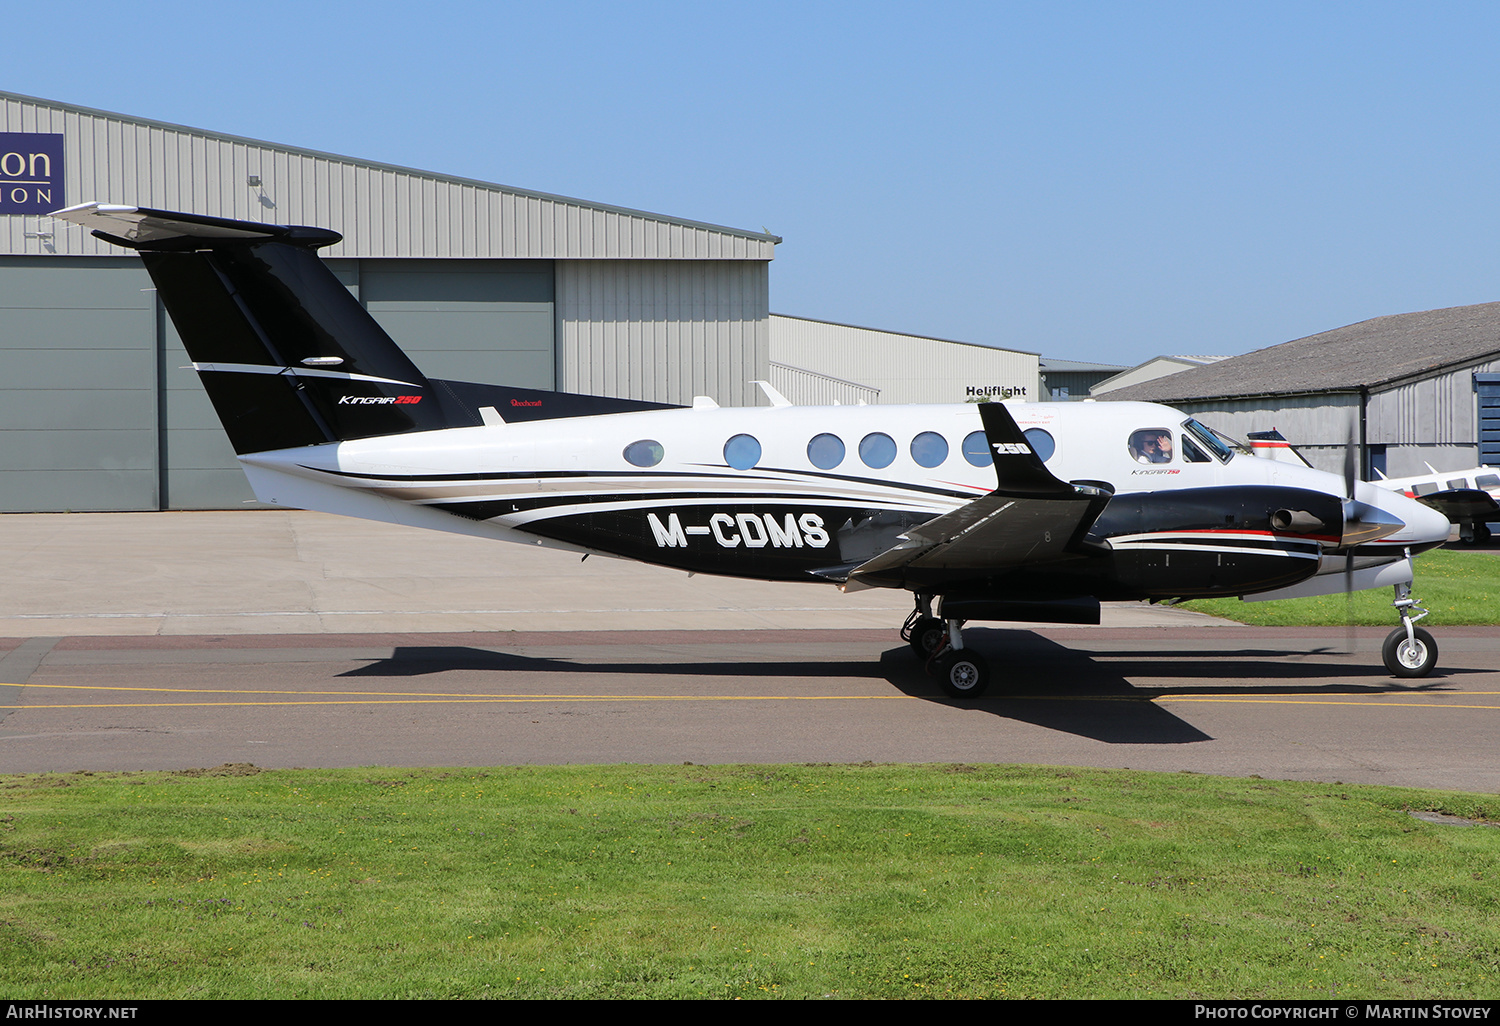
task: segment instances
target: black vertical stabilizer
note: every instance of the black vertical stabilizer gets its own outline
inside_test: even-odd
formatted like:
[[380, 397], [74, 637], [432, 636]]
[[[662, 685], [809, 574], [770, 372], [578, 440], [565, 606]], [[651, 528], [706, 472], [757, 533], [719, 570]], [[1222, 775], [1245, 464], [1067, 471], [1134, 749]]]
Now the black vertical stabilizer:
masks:
[[427, 379], [315, 254], [317, 249], [338, 242], [342, 236], [323, 229], [266, 225], [145, 209], [87, 204], [57, 214], [93, 229], [96, 236], [139, 251], [237, 453], [243, 453], [480, 423], [479, 415]]

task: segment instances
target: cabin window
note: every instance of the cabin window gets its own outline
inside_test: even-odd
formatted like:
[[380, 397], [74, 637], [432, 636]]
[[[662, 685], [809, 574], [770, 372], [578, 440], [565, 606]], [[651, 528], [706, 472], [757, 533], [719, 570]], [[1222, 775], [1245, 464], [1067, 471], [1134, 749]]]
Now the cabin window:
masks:
[[1049, 432], [1040, 428], [1031, 428], [1024, 431], [1024, 435], [1034, 454], [1044, 463], [1048, 461], [1055, 452], [1055, 440]]
[[1489, 474], [1481, 475], [1476, 479], [1476, 487], [1487, 490], [1494, 489], [1500, 489], [1500, 476]]
[[910, 452], [913, 459], [919, 466], [926, 468], [934, 468], [942, 464], [947, 458], [949, 451], [948, 443], [943, 436], [935, 432], [927, 431], [914, 436], [910, 445]]
[[1439, 489], [1436, 482], [1427, 482], [1418, 484], [1412, 487], [1413, 493], [1417, 495], [1430, 495], [1436, 493]]
[[1468, 482], [1464, 479], [1457, 479], [1447, 481], [1446, 485], [1449, 490], [1459, 490], [1468, 488]]
[[845, 445], [839, 437], [830, 433], [820, 433], [808, 443], [807, 452], [809, 461], [816, 467], [823, 470], [832, 470], [841, 464], [846, 454]]
[[966, 461], [977, 468], [992, 465], [994, 459], [988, 446], [987, 437], [983, 431], [974, 431], [966, 436], [961, 445], [961, 452]]
[[1128, 448], [1131, 456], [1138, 462], [1148, 464], [1161, 464], [1173, 462], [1173, 444], [1171, 430], [1164, 428], [1147, 428], [1133, 431], [1129, 437]]
[[894, 460], [898, 450], [895, 442], [890, 436], [883, 433], [876, 432], [864, 436], [859, 445], [859, 454], [862, 461], [871, 469], [882, 469], [889, 466]]
[[761, 443], [754, 437], [747, 434], [738, 434], [729, 439], [725, 444], [723, 452], [725, 461], [730, 467], [740, 470], [752, 469], [760, 460], [762, 453]]
[[658, 465], [664, 459], [664, 448], [660, 442], [648, 439], [636, 441], [627, 445], [623, 451], [624, 460], [637, 467], [648, 468]]

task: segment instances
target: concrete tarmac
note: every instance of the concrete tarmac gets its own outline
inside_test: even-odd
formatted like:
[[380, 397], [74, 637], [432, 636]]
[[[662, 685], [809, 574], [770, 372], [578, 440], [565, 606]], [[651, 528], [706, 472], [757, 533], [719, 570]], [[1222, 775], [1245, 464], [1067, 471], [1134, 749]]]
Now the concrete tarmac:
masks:
[[1492, 745], [1500, 706], [1500, 640], [1492, 628], [1434, 628], [1443, 654], [1437, 676], [1397, 682], [1380, 667], [1381, 630], [1256, 629], [1157, 606], [1111, 605], [1102, 627], [974, 627], [965, 636], [990, 659], [999, 692], [968, 704], [944, 699], [895, 632], [911, 602], [904, 593], [689, 577], [659, 568], [306, 513], [262, 512], [1, 516], [0, 528], [10, 572], [0, 598], [0, 772], [191, 768], [243, 761], [263, 766], [442, 765], [579, 762], [981, 761], [1106, 766], [1500, 791]]
[[[311, 512], [255, 511], [99, 514], [0, 514], [0, 542], [6, 555], [7, 583], [0, 591], [0, 637], [92, 635], [634, 630], [899, 628], [913, 605], [907, 592], [871, 588], [843, 595], [833, 585], [732, 580], [595, 556], [582, 562], [577, 554]], [[1106, 607], [1104, 626], [1192, 626], [1225, 622], [1201, 614], [1122, 602]]]

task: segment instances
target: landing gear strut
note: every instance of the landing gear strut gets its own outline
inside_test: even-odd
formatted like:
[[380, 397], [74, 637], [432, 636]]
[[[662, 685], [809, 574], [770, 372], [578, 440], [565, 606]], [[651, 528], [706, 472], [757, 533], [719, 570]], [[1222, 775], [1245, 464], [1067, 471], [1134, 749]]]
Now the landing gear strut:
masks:
[[1383, 663], [1393, 676], [1405, 678], [1420, 678], [1428, 675], [1435, 666], [1438, 650], [1432, 635], [1424, 629], [1417, 628], [1413, 625], [1429, 613], [1412, 597], [1410, 584], [1399, 583], [1394, 586], [1395, 597], [1393, 601], [1402, 625], [1391, 632], [1385, 640], [1382, 649]]
[[1486, 544], [1492, 539], [1491, 530], [1486, 522], [1465, 521], [1460, 524], [1460, 540], [1467, 545], [1481, 545]]
[[982, 695], [988, 684], [988, 667], [982, 656], [964, 647], [961, 631], [964, 621], [957, 619], [941, 619], [932, 615], [930, 594], [917, 593], [916, 608], [902, 627], [902, 638], [907, 641], [917, 656], [925, 660], [929, 672], [935, 674], [944, 692], [950, 697], [958, 699], [973, 699]]
[[931, 594], [917, 593], [916, 598], [916, 607], [907, 619], [901, 630], [901, 638], [908, 643], [918, 657], [926, 662], [945, 642], [946, 629], [942, 620], [931, 614]]

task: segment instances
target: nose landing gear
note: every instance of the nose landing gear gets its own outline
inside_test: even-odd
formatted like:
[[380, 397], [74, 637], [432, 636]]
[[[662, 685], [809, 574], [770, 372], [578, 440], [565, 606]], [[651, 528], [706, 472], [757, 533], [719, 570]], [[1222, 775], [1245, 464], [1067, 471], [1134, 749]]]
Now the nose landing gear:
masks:
[[1432, 634], [1413, 625], [1429, 613], [1412, 597], [1410, 584], [1399, 583], [1394, 586], [1395, 597], [1393, 602], [1402, 624], [1388, 635], [1382, 647], [1383, 663], [1393, 676], [1404, 678], [1418, 678], [1427, 676], [1434, 668], [1439, 653]]

